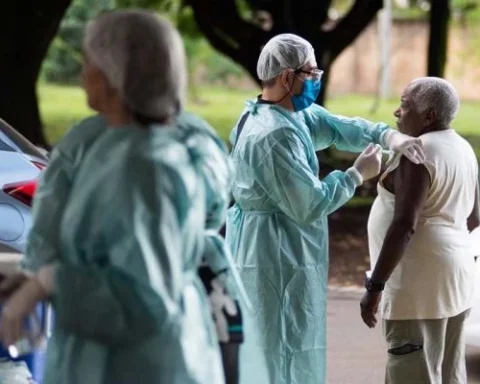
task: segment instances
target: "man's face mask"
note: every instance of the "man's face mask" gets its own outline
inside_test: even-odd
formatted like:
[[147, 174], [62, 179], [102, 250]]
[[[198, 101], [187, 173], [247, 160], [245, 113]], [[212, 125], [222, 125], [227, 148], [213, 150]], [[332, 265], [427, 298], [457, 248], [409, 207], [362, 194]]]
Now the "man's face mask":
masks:
[[319, 94], [321, 87], [321, 79], [323, 71], [316, 69], [309, 71], [298, 70], [294, 73], [303, 73], [307, 74], [307, 78], [302, 78], [303, 84], [302, 92], [297, 95], [292, 95], [292, 102], [295, 112], [297, 112], [305, 109], [312, 105], [316, 100]]

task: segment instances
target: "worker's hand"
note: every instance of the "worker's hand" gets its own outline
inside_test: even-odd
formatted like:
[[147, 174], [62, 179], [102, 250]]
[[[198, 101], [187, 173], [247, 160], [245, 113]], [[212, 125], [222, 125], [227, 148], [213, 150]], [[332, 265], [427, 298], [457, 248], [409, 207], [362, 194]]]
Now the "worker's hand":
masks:
[[24, 320], [33, 312], [37, 303], [46, 300], [49, 295], [44, 289], [36, 276], [28, 279], [20, 288], [16, 290], [3, 307], [0, 320], [0, 339], [4, 346], [8, 346], [13, 344], [22, 337]]
[[380, 145], [369, 144], [367, 148], [359, 155], [355, 162], [353, 166], [361, 175], [364, 181], [368, 180], [378, 175], [380, 171], [381, 167], [382, 153], [382, 149]]
[[0, 285], [0, 301], [2, 302], [6, 300], [18, 289], [28, 280], [28, 276], [23, 272], [19, 272], [14, 274], [6, 276], [1, 280]]
[[397, 153], [401, 153], [402, 154], [411, 161], [416, 164], [422, 164], [425, 160], [425, 156], [423, 146], [421, 139], [412, 137], [395, 130], [390, 130], [387, 134], [385, 141], [389, 149]]
[[377, 322], [376, 316], [378, 309], [379, 304], [382, 296], [382, 292], [370, 292], [366, 291], [360, 303], [361, 312], [361, 316], [365, 324], [370, 328], [374, 328]]

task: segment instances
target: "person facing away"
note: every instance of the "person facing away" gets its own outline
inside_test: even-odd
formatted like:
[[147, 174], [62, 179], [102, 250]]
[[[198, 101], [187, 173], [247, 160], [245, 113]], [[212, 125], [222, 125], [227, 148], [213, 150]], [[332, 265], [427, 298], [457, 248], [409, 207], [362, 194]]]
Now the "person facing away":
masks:
[[377, 310], [383, 322], [384, 333], [388, 347], [388, 357], [385, 382], [390, 384], [427, 383], [466, 384], [466, 374], [463, 329], [474, 298], [475, 270], [474, 256], [469, 252], [470, 244], [469, 233], [480, 224], [478, 205], [478, 166], [475, 154], [469, 143], [454, 131], [451, 125], [459, 107], [459, 98], [452, 85], [441, 78], [428, 77], [415, 80], [408, 85], [402, 94], [400, 107], [395, 111], [400, 132], [421, 138], [425, 154], [425, 162], [420, 166], [399, 155], [395, 156], [378, 182], [378, 195], [372, 207], [368, 224], [369, 248], [373, 272], [366, 282], [367, 291], [361, 302], [361, 315], [368, 327], [374, 327], [377, 321]]
[[[62, 179], [56, 192], [40, 187], [44, 194], [52, 193], [49, 200], [40, 194], [40, 200], [55, 206], [54, 195], [58, 193], [63, 203], [65, 194], [69, 194], [60, 219], [62, 224], [52, 223], [58, 230], [58, 242], [35, 239], [39, 256], [34, 256], [35, 248], [30, 246], [25, 264], [33, 273], [11, 296], [2, 312], [1, 338], [8, 345], [18, 338], [21, 323], [39, 300], [52, 299], [55, 310], [55, 328], [49, 343], [45, 383], [120, 383], [152, 382], [185, 383], [224, 383], [218, 346], [205, 293], [197, 273], [205, 243], [206, 203], [206, 186], [198, 164], [202, 161], [196, 146], [203, 145], [196, 140], [188, 140], [184, 132], [172, 123], [182, 108], [186, 85], [185, 58], [180, 35], [167, 20], [145, 11], [117, 11], [100, 16], [89, 24], [84, 42], [85, 62], [83, 76], [89, 105], [101, 114], [93, 119], [85, 136], [76, 131], [83, 142], [71, 162], [57, 160], [54, 164], [67, 166], [56, 173], [54, 168], [46, 170], [55, 178]], [[53, 151], [60, 157], [62, 151]]]
[[[242, 347], [240, 377], [242, 384], [325, 384], [326, 370], [326, 310], [328, 263], [328, 239], [327, 216], [350, 200], [358, 186], [379, 173], [381, 157], [380, 146], [402, 153], [417, 162], [421, 162], [423, 154], [419, 139], [415, 139], [391, 129], [384, 123], [375, 124], [360, 118], [350, 118], [334, 115], [314, 103], [320, 91], [322, 72], [317, 66], [313, 48], [309, 42], [294, 34], [281, 34], [271, 39], [262, 50], [258, 59], [257, 72], [263, 84], [262, 94], [257, 100], [247, 101], [246, 107], [231, 135], [232, 151], [235, 173], [232, 193], [236, 203], [227, 213], [226, 238], [254, 309], [251, 315], [246, 312], [244, 318], [246, 341]], [[334, 171], [322, 180], [318, 180], [319, 164], [315, 153], [333, 145], [342, 151], [363, 152], [352, 167], [345, 171]]]
[[[199, 270], [203, 282], [211, 291], [209, 297], [214, 294], [211, 287], [213, 280], [219, 288], [215, 292], [215, 297], [219, 297], [235, 308], [226, 313], [224, 305], [216, 305], [217, 309], [214, 317], [221, 349], [222, 357], [227, 383], [234, 383], [238, 381], [238, 351], [243, 340], [242, 313], [239, 303], [240, 299], [238, 283], [232, 276], [232, 262], [223, 239], [217, 233], [225, 219], [225, 212], [230, 199], [231, 166], [225, 146], [218, 136], [208, 123], [194, 114], [182, 111], [175, 121], [175, 126], [184, 133], [184, 139], [194, 139], [199, 162], [198, 166], [204, 178], [206, 187], [207, 215], [205, 227], [205, 245], [202, 264]], [[28, 279], [28, 275], [36, 272], [42, 267], [59, 259], [58, 234], [62, 223], [61, 219], [78, 171], [90, 147], [108, 128], [107, 122], [100, 114], [85, 119], [75, 125], [55, 147], [51, 154], [48, 167], [42, 174], [34, 200], [32, 217], [33, 221], [26, 252], [21, 262], [21, 272], [2, 281], [0, 285], [0, 293], [6, 297], [10, 294]], [[219, 320], [226, 319], [226, 328], [221, 326]]]

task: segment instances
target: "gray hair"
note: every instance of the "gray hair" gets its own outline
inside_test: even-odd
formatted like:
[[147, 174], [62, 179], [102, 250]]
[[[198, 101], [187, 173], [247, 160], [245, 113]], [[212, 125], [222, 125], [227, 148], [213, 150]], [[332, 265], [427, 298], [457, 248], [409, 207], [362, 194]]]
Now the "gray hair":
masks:
[[458, 111], [460, 102], [458, 94], [452, 84], [442, 78], [432, 77], [424, 77], [414, 80], [411, 84], [411, 94], [414, 104], [419, 112], [421, 113], [430, 108], [434, 109], [439, 122], [447, 126], [453, 121]]
[[84, 43], [84, 51], [90, 61], [103, 72], [111, 86], [119, 92], [127, 108], [133, 113], [160, 119], [167, 118], [180, 112], [185, 101], [187, 81], [185, 52], [180, 34], [167, 19], [148, 11], [136, 10], [121, 10], [102, 14], [87, 25]]
[[271, 80], [287, 69], [299, 69], [310, 61], [315, 61], [314, 49], [308, 41], [296, 35], [287, 33], [278, 35], [269, 40], [262, 50], [257, 63], [257, 74], [260, 80], [265, 81]]

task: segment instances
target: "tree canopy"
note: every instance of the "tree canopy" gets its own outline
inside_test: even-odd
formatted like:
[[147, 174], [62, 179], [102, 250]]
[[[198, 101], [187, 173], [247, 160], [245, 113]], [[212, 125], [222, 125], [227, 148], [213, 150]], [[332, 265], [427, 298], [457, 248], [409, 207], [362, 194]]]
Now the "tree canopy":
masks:
[[[307, 39], [314, 47], [319, 66], [325, 71], [322, 90], [318, 102], [323, 104], [329, 71], [333, 62], [345, 48], [349, 46], [371, 21], [382, 6], [382, 0], [355, 0], [341, 18], [334, 20], [329, 16], [333, 0], [320, 1], [316, 0], [201, 0], [119, 0], [119, 5], [124, 6], [147, 7], [169, 12], [177, 12], [182, 23], [180, 27], [183, 31], [195, 25], [193, 32], [199, 30], [217, 50], [241, 65], [257, 81], [256, 66], [259, 53], [266, 42], [272, 37], [281, 33], [295, 33]], [[190, 9], [193, 20], [186, 18], [182, 20], [186, 9]]]
[[[240, 65], [258, 82], [256, 74], [256, 62], [263, 45], [276, 34], [288, 32], [298, 34], [311, 42], [315, 49], [318, 65], [325, 71], [322, 90], [317, 102], [323, 104], [331, 66], [334, 61], [360, 34], [374, 18], [383, 5], [382, 0], [165, 0], [73, 0], [51, 0], [44, 2], [27, 0], [20, 2], [2, 2], [0, 9], [5, 16], [0, 41], [3, 58], [0, 64], [0, 116], [11, 123], [35, 143], [44, 144], [36, 95], [36, 85], [44, 59], [50, 44], [48, 59], [44, 64], [42, 74], [47, 81], [77, 82], [81, 63], [80, 48], [82, 32], [85, 23], [100, 11], [117, 7], [134, 7], [151, 8], [168, 14], [180, 30], [184, 38], [190, 66], [194, 68], [201, 53], [197, 41], [204, 36], [214, 48]], [[429, 57], [428, 73], [442, 76], [446, 60], [447, 34], [451, 11], [449, 0], [402, 0], [406, 7], [422, 8], [425, 15], [431, 10], [431, 42], [429, 46]], [[477, 0], [453, 0], [452, 9], [472, 10]], [[211, 68], [220, 63], [220, 59], [212, 64]]]

